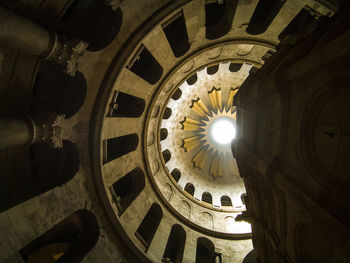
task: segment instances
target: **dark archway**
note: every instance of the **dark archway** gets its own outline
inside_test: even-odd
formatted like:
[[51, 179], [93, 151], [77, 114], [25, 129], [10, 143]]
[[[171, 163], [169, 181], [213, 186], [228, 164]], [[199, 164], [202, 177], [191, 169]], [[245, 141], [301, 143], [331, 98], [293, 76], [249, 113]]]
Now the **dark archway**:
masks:
[[187, 84], [190, 85], [194, 85], [196, 82], [198, 78], [197, 75], [197, 73], [194, 74], [186, 80]]
[[221, 1], [213, 1], [205, 5], [206, 23], [206, 38], [211, 40], [219, 38], [223, 36], [228, 33], [231, 29], [232, 23], [236, 9], [238, 1], [236, 0], [225, 0]]
[[227, 206], [232, 207], [232, 202], [230, 197], [225, 195], [221, 197], [221, 206]]
[[172, 226], [165, 250], [163, 255], [163, 259], [168, 259], [171, 261], [169, 262], [177, 263], [181, 263], [182, 261], [184, 250], [186, 239], [186, 233], [182, 226], [176, 224]]
[[152, 85], [157, 83], [161, 77], [163, 73], [163, 68], [150, 52], [148, 50], [144, 45], [141, 45], [139, 49], [134, 56], [127, 67], [127, 68], [140, 77]]
[[166, 139], [168, 136], [168, 130], [165, 128], [161, 128], [160, 131], [160, 139], [161, 141]]
[[186, 54], [188, 50], [189, 50], [191, 45], [190, 45], [184, 16], [183, 11], [181, 11], [178, 13], [162, 25], [162, 27], [167, 39], [173, 52], [175, 57], [180, 57]]
[[97, 219], [94, 214], [86, 210], [79, 210], [74, 213], [53, 227], [45, 233], [20, 250], [19, 253], [23, 258], [25, 260], [31, 262], [56, 262], [60, 263], [67, 262], [80, 262], [96, 244], [100, 233], [100, 228]]
[[163, 213], [161, 208], [159, 204], [155, 203], [153, 203], [151, 207], [141, 223], [137, 230], [135, 234], [137, 237], [147, 249], [150, 245], [156, 232], [161, 220], [163, 216]]
[[163, 114], [162, 119], [169, 119], [172, 113], [172, 112], [171, 108], [167, 107], [166, 107]]
[[229, 68], [230, 71], [233, 72], [237, 72], [241, 69], [243, 64], [241, 63], [230, 63]]
[[202, 201], [208, 203], [208, 204], [212, 204], [212, 195], [208, 192], [204, 192], [202, 195]]
[[182, 94], [182, 92], [180, 88], [178, 88], [172, 96], [171, 98], [174, 100], [176, 100], [180, 99], [180, 98]]
[[213, 75], [218, 72], [219, 66], [220, 65], [214, 65], [206, 68], [208, 76], [209, 75]]
[[171, 175], [174, 179], [177, 183], [181, 177], [181, 173], [179, 169], [175, 168], [171, 173]]
[[191, 183], [187, 183], [185, 186], [184, 190], [192, 196], [194, 195], [195, 189], [194, 185]]
[[203, 237], [199, 237], [197, 241], [196, 258], [196, 263], [215, 263], [215, 247], [213, 243], [208, 239]]
[[76, 114], [84, 103], [87, 92], [87, 86], [85, 78], [81, 72], [77, 71], [74, 77], [73, 77], [63, 73], [61, 67], [46, 61], [42, 61], [35, 82], [32, 93], [33, 97], [32, 101], [35, 111], [40, 112], [48, 112], [60, 114], [65, 114], [65, 118], [69, 118]]
[[167, 163], [171, 158], [171, 154], [169, 150], [167, 149], [168, 150], [164, 150], [162, 153], [163, 158], [165, 163]]
[[112, 187], [114, 194], [116, 204], [120, 215], [125, 211], [141, 192], [145, 186], [145, 176], [141, 168], [136, 168], [131, 171], [123, 177], [114, 183], [113, 183]]
[[61, 30], [63, 30], [66, 35], [72, 38], [79, 38], [89, 43], [88, 50], [91, 51], [98, 51], [108, 46], [116, 37], [121, 27], [123, 14], [120, 8], [118, 8], [114, 11], [111, 7], [103, 3], [103, 1], [97, 0], [88, 1], [80, 0], [74, 0], [62, 18], [63, 25]]
[[104, 141], [104, 163], [107, 163], [123, 156], [133, 151], [137, 148], [139, 140], [137, 134], [128, 134], [130, 135], [126, 135], [118, 137], [105, 140]]
[[145, 106], [145, 101], [142, 99], [119, 91], [115, 91], [110, 105], [110, 109], [107, 117], [135, 118], [140, 117], [142, 114], [144, 110]]
[[4, 211], [16, 205], [56, 187], [64, 184], [71, 180], [78, 171], [79, 170], [80, 162], [79, 152], [75, 144], [67, 140], [64, 140], [62, 149], [53, 149], [44, 144], [34, 144], [29, 147], [28, 158], [29, 170], [28, 174], [21, 174], [16, 170], [4, 178], [7, 179], [0, 184], [5, 187], [1, 187], [0, 196], [0, 211]]
[[283, 6], [286, 1], [287, 0], [266, 0], [262, 1], [259, 1], [255, 9], [248, 26], [246, 30], [247, 33], [252, 35], [256, 35], [264, 33], [267, 29], [280, 10]]

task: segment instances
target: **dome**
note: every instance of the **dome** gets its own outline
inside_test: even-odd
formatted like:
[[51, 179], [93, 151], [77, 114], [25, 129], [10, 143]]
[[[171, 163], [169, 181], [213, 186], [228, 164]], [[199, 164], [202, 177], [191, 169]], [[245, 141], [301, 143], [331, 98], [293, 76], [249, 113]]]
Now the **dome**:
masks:
[[[294, 42], [296, 35], [308, 35], [322, 19], [333, 15], [335, 11], [333, 1], [300, 0], [296, 1], [214, 0], [90, 1], [46, 1], [8, 2], [0, 6], [0, 25], [9, 25], [2, 20], [16, 22], [15, 30], [4, 30], [0, 38], [0, 65], [5, 73], [1, 78], [7, 87], [0, 99], [8, 119], [0, 118], [2, 168], [8, 174], [3, 189], [0, 219], [4, 224], [0, 243], [9, 246], [1, 249], [0, 261], [19, 257], [28, 259], [49, 250], [50, 260], [69, 259], [71, 253], [80, 249], [79, 261], [86, 256], [86, 262], [233, 262], [254, 262], [260, 254], [257, 244], [266, 240], [266, 248], [277, 251], [273, 256], [277, 263], [284, 252], [285, 221], [298, 216], [285, 216], [285, 206], [295, 206], [286, 189], [297, 190], [281, 179], [267, 177], [274, 160], [279, 164], [276, 137], [281, 138], [279, 120], [293, 110], [280, 111], [281, 96], [289, 97], [289, 90], [273, 95], [269, 94], [280, 82], [267, 78], [276, 75], [273, 68], [286, 65], [279, 52], [279, 60], [273, 60], [275, 53]], [[317, 140], [323, 141], [325, 119], [329, 127], [332, 122], [329, 112], [338, 110], [335, 100], [321, 106], [318, 99], [311, 100], [307, 109], [319, 109], [303, 120], [306, 136], [300, 149], [293, 151], [304, 158], [305, 152], [317, 152], [316, 160], [310, 156], [307, 169], [313, 169], [320, 161], [329, 173], [335, 163], [345, 162], [336, 144], [308, 143], [305, 139], [317, 132]], [[275, 215], [274, 221], [253, 214], [260, 209]], [[329, 148], [341, 155], [331, 162], [323, 150]], [[260, 91], [260, 82], [264, 82], [266, 95]], [[262, 200], [268, 204], [257, 207], [252, 206]], [[326, 136], [335, 136], [334, 126]], [[283, 70], [282, 78], [293, 77]], [[18, 135], [7, 127], [19, 128]], [[21, 39], [12, 32], [23, 32]], [[342, 129], [343, 119], [335, 125]], [[325, 95], [320, 94], [320, 101], [326, 101]], [[314, 234], [319, 230], [316, 226], [310, 233]], [[309, 256], [304, 250], [296, 253]], [[317, 125], [308, 120], [318, 119]], [[27, 40], [25, 32], [32, 32]], [[328, 236], [319, 234], [321, 240]], [[264, 191], [252, 191], [264, 187]], [[13, 92], [12, 86], [20, 87]], [[259, 117], [253, 116], [261, 110]]]

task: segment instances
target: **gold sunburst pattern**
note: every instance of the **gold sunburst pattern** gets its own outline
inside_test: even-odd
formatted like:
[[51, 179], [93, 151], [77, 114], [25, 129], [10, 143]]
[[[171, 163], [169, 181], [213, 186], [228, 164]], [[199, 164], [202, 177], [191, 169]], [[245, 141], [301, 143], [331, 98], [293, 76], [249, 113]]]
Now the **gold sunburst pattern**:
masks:
[[239, 175], [236, 162], [232, 155], [230, 144], [222, 145], [218, 144], [213, 138], [211, 132], [212, 124], [217, 120], [222, 119], [226, 119], [235, 124], [236, 120], [236, 113], [234, 105], [233, 107], [234, 96], [239, 89], [231, 89], [228, 94], [228, 95], [224, 100], [221, 89], [212, 88], [207, 94], [209, 98], [209, 103], [205, 103], [205, 101], [198, 97], [196, 100], [192, 100], [191, 108], [197, 118], [186, 117], [181, 123], [183, 131], [188, 131], [189, 135], [182, 139], [182, 146], [186, 152], [190, 152], [193, 153], [192, 161], [194, 166], [200, 169], [208, 169], [209, 174], [215, 178], [226, 174], [238, 176]]

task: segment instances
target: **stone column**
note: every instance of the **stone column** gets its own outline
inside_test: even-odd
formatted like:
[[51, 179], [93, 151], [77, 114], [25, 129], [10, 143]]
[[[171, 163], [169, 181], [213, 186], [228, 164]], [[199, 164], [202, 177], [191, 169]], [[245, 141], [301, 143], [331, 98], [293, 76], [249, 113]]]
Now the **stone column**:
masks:
[[72, 40], [69, 40], [34, 23], [27, 19], [15, 14], [7, 9], [0, 7], [0, 45], [17, 50], [24, 53], [52, 61], [62, 66], [65, 73], [74, 77], [76, 70], [78, 59], [85, 50], [88, 44], [87, 43], [76, 39]]
[[48, 144], [51, 148], [62, 148], [62, 127], [64, 119], [64, 115], [48, 114], [42, 114], [42, 115], [33, 117], [19, 118], [0, 118], [0, 149], [15, 147], [21, 145], [37, 143], [44, 143]]

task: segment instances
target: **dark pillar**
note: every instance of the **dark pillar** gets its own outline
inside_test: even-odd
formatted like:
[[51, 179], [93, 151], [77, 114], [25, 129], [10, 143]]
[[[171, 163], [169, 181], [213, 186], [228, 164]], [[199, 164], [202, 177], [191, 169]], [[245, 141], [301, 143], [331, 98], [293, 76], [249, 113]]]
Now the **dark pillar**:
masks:
[[52, 61], [62, 66], [66, 74], [73, 76], [76, 73], [77, 61], [87, 46], [87, 43], [76, 39], [70, 40], [53, 32], [52, 33], [27, 19], [15, 14], [10, 11], [0, 7], [0, 45], [18, 50], [18, 51]]
[[26, 144], [41, 143], [45, 143], [54, 148], [62, 148], [62, 127], [64, 119], [64, 115], [47, 114], [39, 116], [32, 118], [33, 117], [19, 118], [0, 118], [0, 149], [8, 148]]

